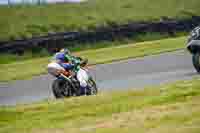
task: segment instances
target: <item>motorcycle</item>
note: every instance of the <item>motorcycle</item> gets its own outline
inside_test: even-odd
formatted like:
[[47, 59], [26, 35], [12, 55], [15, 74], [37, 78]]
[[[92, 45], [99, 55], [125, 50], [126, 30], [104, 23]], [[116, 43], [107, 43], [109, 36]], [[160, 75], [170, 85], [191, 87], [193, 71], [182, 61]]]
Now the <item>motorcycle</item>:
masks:
[[192, 57], [193, 65], [197, 72], [200, 73], [200, 26], [198, 27], [197, 27], [193, 30], [191, 32], [188, 39], [187, 43], [187, 47], [188, 51], [192, 54]]
[[69, 74], [71, 75], [67, 75], [65, 74], [66, 72], [60, 65], [54, 62], [49, 64], [47, 65], [52, 67], [48, 67], [48, 72], [56, 78], [53, 82], [52, 85], [52, 89], [53, 93], [56, 98], [61, 98], [74, 96], [89, 95], [95, 95], [98, 93], [98, 89], [96, 84], [93, 78], [89, 73], [89, 71], [87, 65], [88, 60], [82, 60], [81, 58], [77, 57], [76, 58], [80, 60], [81, 63], [78, 65], [80, 65], [80, 69], [85, 73], [84, 77], [87, 82], [88, 87], [87, 88], [84, 93], [85, 94], [81, 94], [80, 85], [80, 84], [76, 77], [76, 74], [72, 72], [72, 73]]

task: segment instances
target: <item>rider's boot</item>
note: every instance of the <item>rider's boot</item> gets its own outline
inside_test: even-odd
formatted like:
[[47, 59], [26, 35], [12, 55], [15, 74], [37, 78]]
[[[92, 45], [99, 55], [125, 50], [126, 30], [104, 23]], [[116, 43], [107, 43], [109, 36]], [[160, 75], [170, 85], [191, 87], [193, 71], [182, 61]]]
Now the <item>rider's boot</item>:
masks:
[[87, 87], [80, 87], [80, 94], [82, 95], [86, 95]]

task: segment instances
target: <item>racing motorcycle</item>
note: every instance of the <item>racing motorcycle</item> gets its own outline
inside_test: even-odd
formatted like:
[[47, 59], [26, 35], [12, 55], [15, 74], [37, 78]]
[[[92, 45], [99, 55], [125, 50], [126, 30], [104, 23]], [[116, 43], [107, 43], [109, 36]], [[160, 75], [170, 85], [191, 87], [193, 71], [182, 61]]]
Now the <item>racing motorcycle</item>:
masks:
[[90, 74], [87, 65], [88, 61], [86, 60], [82, 60], [81, 58], [77, 57], [76, 58], [81, 61], [80, 62], [78, 65], [76, 64], [77, 67], [80, 67], [85, 74], [84, 77], [87, 82], [88, 87], [87, 88], [84, 93], [85, 94], [81, 94], [80, 85], [80, 84], [76, 77], [76, 74], [72, 72], [70, 75], [65, 75], [65, 70], [58, 64], [54, 62], [52, 63], [54, 64], [50, 63], [49, 62], [48, 66], [50, 65], [54, 66], [49, 68], [51, 69], [48, 69], [48, 72], [56, 78], [53, 82], [52, 85], [52, 89], [53, 93], [56, 98], [61, 98], [74, 96], [89, 95], [95, 95], [98, 93], [98, 89], [96, 84], [93, 78]]
[[198, 27], [197, 27], [193, 30], [191, 32], [188, 39], [187, 44], [187, 48], [192, 55], [192, 57], [193, 65], [197, 72], [200, 73], [200, 26]]

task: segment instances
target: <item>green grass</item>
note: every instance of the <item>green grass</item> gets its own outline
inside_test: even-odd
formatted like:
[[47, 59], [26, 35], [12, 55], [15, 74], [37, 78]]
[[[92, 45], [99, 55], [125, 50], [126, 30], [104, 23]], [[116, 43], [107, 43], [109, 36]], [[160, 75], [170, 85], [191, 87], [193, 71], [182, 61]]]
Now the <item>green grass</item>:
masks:
[[16, 6], [11, 8], [4, 6], [0, 6], [0, 40], [3, 40], [25, 38], [34, 36], [43, 35], [49, 32], [56, 32], [74, 30], [90, 30], [95, 28], [93, 27], [103, 26], [107, 26], [114, 23], [118, 24], [122, 24], [134, 21], [156, 21], [160, 20], [163, 16], [171, 18], [175, 18], [180, 19], [188, 17], [191, 17], [190, 14], [199, 15], [200, 11], [199, 7], [200, 1], [198, 0], [166, 0], [168, 1], [160, 0], [152, 0], [154, 1], [146, 0], [107, 0], [90, 0], [84, 3], [78, 4], [58, 4], [52, 5], [30, 6]]
[[131, 133], [134, 131], [138, 133], [152, 132], [153, 133], [167, 133], [171, 131], [177, 133], [196, 133], [200, 132], [199, 124], [200, 124], [200, 81], [199, 79], [194, 79], [190, 81], [183, 81], [154, 88], [148, 88], [141, 90], [133, 90], [118, 92], [102, 93], [97, 96], [82, 97], [60, 100], [51, 100], [29, 105], [19, 105], [15, 107], [0, 107], [0, 132], [5, 133], [27, 133], [25, 132], [34, 133], [65, 133], [63, 132], [78, 133], [82, 132], [91, 133], [109, 133], [120, 132]]
[[[134, 39], [130, 38], [116, 39], [118, 40], [108, 41], [103, 41], [91, 43], [83, 43], [73, 42], [75, 43], [69, 42], [65, 42], [65, 47], [66, 47], [72, 52], [79, 52], [85, 50], [92, 50], [102, 48], [106, 48], [110, 47], [119, 46], [130, 44], [147, 41], [151, 41], [164, 39], [172, 37], [167, 33], [162, 34], [158, 33], [144, 33], [139, 35], [134, 36]], [[7, 64], [18, 61], [22, 61], [26, 60], [31, 59], [48, 56], [52, 55], [45, 49], [37, 48], [32, 48], [34, 49], [29, 49], [24, 52], [24, 54], [20, 55], [15, 54], [5, 53], [0, 54], [1, 59], [0, 61], [0, 65], [3, 64]], [[188, 34], [185, 32], [177, 32], [173, 37], [174, 38], [185, 36]]]
[[[183, 49], [185, 46], [186, 37], [181, 37], [177, 38], [171, 39], [166, 39], [154, 41], [125, 45], [120, 46], [116, 47], [105, 48], [93, 50], [89, 50], [75, 53], [75, 55], [90, 59], [89, 60], [89, 63], [92, 64], [108, 63], [109, 62], [121, 60], [130, 58], [141, 57], [149, 55], [158, 54], [163, 52], [167, 52], [174, 51], [179, 49]], [[50, 57], [42, 57], [40, 58], [35, 58], [27, 60], [13, 62], [8, 64], [1, 64], [0, 67], [0, 75], [5, 75], [0, 77], [0, 81], [7, 81], [19, 79], [25, 79], [30, 78], [33, 76], [42, 74], [46, 73], [46, 67], [49, 61]]]
[[44, 57], [50, 56], [51, 55], [47, 52], [48, 51], [44, 49], [41, 51], [36, 52], [38, 53], [30, 51], [26, 51], [23, 55], [19, 55], [6, 53], [0, 54], [1, 59], [0, 60], [0, 65], [4, 64], [8, 64], [14, 62], [18, 62], [32, 59]]

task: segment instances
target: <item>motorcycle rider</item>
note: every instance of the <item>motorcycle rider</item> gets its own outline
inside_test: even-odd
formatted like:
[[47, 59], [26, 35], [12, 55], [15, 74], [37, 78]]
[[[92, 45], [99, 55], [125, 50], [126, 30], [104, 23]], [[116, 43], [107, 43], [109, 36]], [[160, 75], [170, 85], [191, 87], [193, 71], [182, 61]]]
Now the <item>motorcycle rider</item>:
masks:
[[[61, 72], [66, 76], [69, 76], [71, 73], [72, 72], [76, 74], [76, 77], [80, 84], [81, 96], [83, 93], [84, 95], [86, 91], [88, 86], [87, 83], [88, 77], [86, 72], [82, 70], [80, 66], [81, 62], [81, 58], [80, 57], [76, 57], [71, 54], [69, 50], [65, 48], [66, 49], [61, 49], [60, 51], [55, 54], [52, 60], [54, 63], [55, 61], [57, 65], [58, 64], [63, 68], [65, 69], [59, 69], [64, 71]], [[51, 66], [48, 66], [48, 68], [51, 68]], [[47, 69], [50, 71], [51, 71], [51, 69]]]

